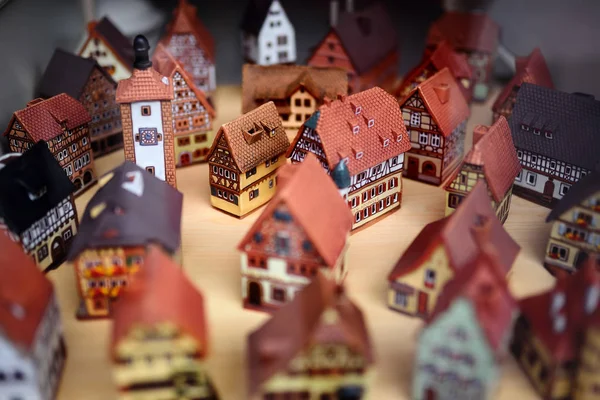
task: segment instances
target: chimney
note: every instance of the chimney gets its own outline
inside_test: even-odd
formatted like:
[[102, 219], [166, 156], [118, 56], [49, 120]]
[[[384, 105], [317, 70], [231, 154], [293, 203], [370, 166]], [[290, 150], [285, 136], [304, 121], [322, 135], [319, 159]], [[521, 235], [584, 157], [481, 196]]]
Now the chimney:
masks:
[[26, 107], [29, 107], [35, 105], [44, 101], [44, 99], [42, 98], [37, 98], [30, 101], [26, 104]]
[[337, 100], [341, 100], [339, 101], [344, 102], [346, 99], [346, 95], [341, 94], [337, 94]]
[[445, 83], [443, 83], [433, 88], [440, 102], [440, 103], [445, 104], [449, 101], [449, 94], [450, 96], [449, 89], [449, 85]]
[[346, 0], [346, 12], [350, 13], [354, 12], [354, 1], [352, 0]]
[[134, 68], [140, 70], [145, 70], [151, 67], [152, 63], [149, 57], [149, 52], [150, 46], [148, 41], [145, 36], [141, 35], [137, 35], [134, 39], [133, 44], [135, 55]]
[[473, 136], [473, 145], [475, 145], [489, 130], [489, 126], [482, 125], [478, 125], [474, 127]]
[[339, 1], [337, 0], [331, 0], [330, 5], [330, 26], [332, 27], [336, 27], [338, 22], [339, 14]]

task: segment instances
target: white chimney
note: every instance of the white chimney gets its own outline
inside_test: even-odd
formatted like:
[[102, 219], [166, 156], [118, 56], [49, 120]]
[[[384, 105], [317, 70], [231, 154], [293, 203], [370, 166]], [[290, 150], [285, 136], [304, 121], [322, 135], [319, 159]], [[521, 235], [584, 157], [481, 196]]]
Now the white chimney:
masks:
[[352, 0], [346, 0], [346, 12], [350, 13], [354, 11], [354, 1]]
[[337, 26], [339, 15], [339, 1], [337, 0], [331, 0], [330, 3], [330, 26], [333, 27]]
[[596, 311], [600, 302], [600, 287], [595, 285], [587, 288], [585, 296], [585, 314], [590, 315]]
[[566, 327], [566, 317], [563, 315], [559, 315], [554, 318], [553, 325], [553, 329], [555, 333], [561, 333], [565, 331]]

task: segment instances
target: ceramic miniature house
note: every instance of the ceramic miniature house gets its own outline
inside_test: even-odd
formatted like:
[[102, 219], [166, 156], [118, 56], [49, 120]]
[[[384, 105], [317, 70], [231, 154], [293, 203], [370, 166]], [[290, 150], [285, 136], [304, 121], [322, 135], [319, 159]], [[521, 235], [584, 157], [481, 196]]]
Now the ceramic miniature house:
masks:
[[38, 88], [39, 97], [48, 98], [65, 93], [77, 100], [84, 105], [91, 117], [89, 127], [92, 149], [94, 157], [107, 154], [122, 147], [122, 135], [120, 109], [115, 99], [116, 83], [105, 69], [99, 66], [95, 60], [80, 57], [57, 48], [54, 53], [45, 71]]
[[518, 91], [523, 83], [530, 83], [550, 88], [554, 88], [552, 78], [544, 57], [539, 48], [535, 48], [529, 56], [517, 59], [517, 69], [515, 75], [499, 94], [494, 103], [492, 108], [494, 115], [494, 122], [502, 115], [508, 120], [512, 114]]
[[361, 311], [347, 296], [340, 286], [324, 277], [321, 273], [317, 273], [312, 282], [297, 295], [292, 302], [280, 309], [261, 327], [248, 336], [248, 349], [249, 399], [274, 399], [286, 397], [304, 399], [361, 399], [367, 390], [369, 373], [373, 360], [373, 353], [365, 320]]
[[241, 252], [242, 294], [244, 307], [268, 311], [273, 310], [291, 301], [296, 293], [304, 287], [319, 271], [331, 278], [341, 279], [345, 274], [344, 266], [348, 240], [353, 220], [344, 200], [333, 182], [327, 175], [314, 155], [309, 155], [303, 164], [296, 165], [284, 165], [278, 178], [280, 187], [276, 194], [242, 240], [239, 246]]
[[396, 31], [387, 11], [383, 5], [378, 2], [360, 11], [354, 10], [353, 0], [346, 0], [346, 10], [340, 14], [338, 0], [332, 0], [331, 5], [331, 27], [329, 32], [316, 46], [308, 60], [307, 65], [317, 67], [339, 67], [346, 71], [348, 78], [349, 93], [355, 93], [378, 86], [386, 90], [392, 90], [396, 82], [399, 55]]
[[29, 149], [36, 143], [42, 140], [47, 142], [48, 147], [76, 188], [76, 194], [80, 194], [83, 190], [88, 188], [96, 179], [96, 175], [88, 125], [91, 119], [85, 107], [75, 99], [64, 93], [45, 100], [39, 98], [28, 103], [27, 107], [14, 113], [4, 134], [8, 139], [10, 151], [21, 153]]
[[241, 217], [256, 209], [271, 199], [275, 193], [277, 184], [275, 175], [279, 167], [285, 164], [284, 154], [289, 146], [289, 142], [273, 101], [269, 102], [225, 124], [219, 130], [208, 155], [209, 165], [209, 179], [212, 206], [234, 216]]
[[301, 163], [309, 152], [315, 154], [327, 172], [334, 176], [341, 166], [350, 176], [347, 188], [343, 191], [353, 215], [354, 220], [353, 229], [360, 227], [400, 208], [402, 193], [402, 171], [404, 163], [404, 153], [410, 149], [409, 140], [396, 99], [382, 89], [377, 87], [349, 96], [339, 96], [338, 100], [324, 104], [306, 121], [293, 142], [287, 154], [293, 163]]
[[22, 155], [10, 154], [0, 157], [0, 237], [3, 230], [12, 239], [20, 244], [24, 252], [44, 271], [56, 268], [65, 261], [67, 252], [78, 229], [77, 213], [73, 199], [74, 187], [50, 152], [45, 142], [41, 141], [37, 143], [29, 150]]
[[52, 284], [36, 267], [34, 263], [24, 252], [5, 235], [0, 234], [0, 274], [10, 279], [0, 279], [0, 355], [0, 374], [3, 378], [0, 387], [0, 399], [56, 399], [66, 357], [66, 349], [58, 304]]
[[346, 95], [348, 88], [346, 73], [340, 68], [321, 68], [302, 66], [291, 66], [285, 65], [263, 66], [245, 64], [242, 73], [242, 112], [248, 112], [268, 101], [273, 101], [282, 120], [283, 127], [287, 130], [292, 130], [295, 134], [305, 121], [323, 104], [326, 97], [332, 99], [339, 95]]
[[208, 152], [214, 139], [214, 135], [212, 123], [215, 117], [215, 112], [203, 91], [197, 88], [190, 77], [179, 63], [166, 51], [164, 46], [159, 44], [153, 58], [153, 64], [157, 71], [171, 80], [173, 92], [172, 110], [173, 118], [173, 129], [175, 140], [175, 155], [177, 167], [184, 166], [199, 162], [206, 161]]
[[469, 107], [463, 95], [459, 86], [449, 70], [445, 68], [422, 83], [410, 92], [400, 105], [412, 147], [408, 152], [404, 174], [406, 178], [436, 185], [440, 185], [455, 172], [463, 158], [466, 132], [466, 123], [470, 113]]
[[571, 186], [584, 176], [600, 169], [597, 151], [600, 146], [600, 137], [597, 133], [600, 126], [600, 102], [592, 96], [579, 93], [570, 94], [531, 84], [523, 83], [517, 95], [517, 99], [510, 122], [513, 139], [523, 170], [515, 179], [514, 193], [521, 197], [547, 207], [553, 207], [569, 190]]
[[174, 92], [171, 80], [157, 72], [153, 67], [148, 55], [149, 45], [145, 37], [138, 35], [134, 41], [135, 50], [136, 54], [133, 73], [131, 77], [120, 82], [117, 88], [116, 99], [121, 108], [125, 159], [135, 163], [153, 175], [176, 188], [176, 181], [172, 103]]
[[243, 18], [241, 26], [242, 36], [242, 52], [246, 61], [260, 65], [267, 65], [291, 63], [297, 62], [295, 30], [279, 0], [249, 0]]
[[212, 37], [197, 15], [197, 9], [186, 0], [179, 0], [178, 7], [174, 10], [172, 19], [166, 29], [165, 33], [160, 42], [166, 49], [183, 67], [187, 74], [192, 80], [193, 85], [208, 94], [212, 93], [216, 88], [215, 57], [215, 45]]
[[465, 157], [455, 176], [447, 181], [445, 186], [446, 194], [446, 215], [451, 214], [458, 206], [479, 180], [485, 182], [498, 218], [503, 224], [506, 220], [509, 212], [513, 185], [515, 177], [522, 171], [513, 143], [509, 124], [502, 115], [491, 127], [480, 125], [476, 126], [473, 135], [473, 147]]
[[497, 52], [499, 42], [500, 28], [491, 18], [484, 13], [447, 12], [430, 26], [427, 41], [427, 46], [430, 52], [442, 41], [447, 41], [458, 52], [463, 53], [467, 56], [473, 72], [473, 99], [477, 101], [483, 101], [488, 97], [494, 62]]
[[583, 178], [561, 199], [548, 216], [547, 221], [553, 224], [549, 240], [547, 246], [544, 265], [551, 272], [563, 271], [574, 272], [584, 259], [592, 253], [600, 253], [600, 173], [595, 172]]
[[483, 182], [479, 182], [473, 189], [456, 211], [451, 215], [426, 225], [400, 258], [389, 275], [388, 306], [395, 311], [422, 318], [427, 318], [436, 306], [442, 288], [474, 257], [478, 249], [476, 238], [478, 229], [486, 229], [490, 244], [494, 246], [499, 255], [504, 275], [508, 274], [520, 250], [519, 245], [509, 236], [496, 216]]
[[88, 24], [88, 35], [77, 54], [85, 58], [92, 58], [97, 60], [98, 64], [105, 68], [116, 82], [127, 78], [131, 75], [134, 58], [134, 52], [129, 39], [122, 34], [119, 30], [107, 17], [103, 17], [100, 21], [93, 21]]
[[596, 398], [598, 385], [600, 385], [600, 354], [597, 343], [600, 337], [600, 265], [598, 259], [590, 257], [575, 275], [560, 274], [554, 288], [543, 293], [522, 299], [519, 303], [521, 314], [515, 325], [511, 347], [511, 351], [539, 395], [544, 399], [556, 400], [563, 399], [586, 400]]
[[456, 52], [447, 42], [441, 41], [430, 54], [426, 54], [422, 62], [405, 75], [401, 83], [394, 91], [394, 95], [401, 101], [414, 89], [420, 84], [443, 69], [447, 67], [458, 82], [460, 88], [467, 102], [470, 103], [472, 96], [473, 87], [472, 82], [473, 78], [473, 74], [467, 58], [465, 54]]
[[99, 189], [89, 202], [80, 224], [80, 231], [69, 252], [69, 260], [73, 262], [80, 303], [76, 316], [82, 319], [111, 317], [113, 303], [119, 298], [123, 290], [130, 282], [133, 275], [143, 268], [147, 246], [151, 244], [157, 244], [169, 255], [178, 260], [180, 255], [181, 237], [181, 216], [183, 195], [175, 189], [154, 177], [131, 162], [126, 162], [100, 179]]
[[143, 269], [137, 274], [134, 282], [124, 293], [119, 302], [115, 304], [110, 352], [113, 363], [113, 374], [119, 390], [118, 399], [126, 400], [134, 398], [156, 399], [180, 398], [204, 400], [217, 400], [218, 397], [203, 364], [208, 350], [207, 323], [204, 308], [203, 296], [188, 279], [180, 266], [175, 263], [158, 247], [150, 246]]

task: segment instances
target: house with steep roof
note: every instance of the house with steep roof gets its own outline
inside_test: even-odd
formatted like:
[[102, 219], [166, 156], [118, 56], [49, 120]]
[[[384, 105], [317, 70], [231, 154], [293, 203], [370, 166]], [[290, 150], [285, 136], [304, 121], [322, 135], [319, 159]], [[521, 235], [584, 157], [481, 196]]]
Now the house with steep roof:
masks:
[[197, 14], [197, 8], [185, 0], [179, 0], [178, 4], [173, 13], [172, 17], [160, 42], [166, 49], [181, 65], [196, 87], [202, 91], [210, 95], [216, 88], [215, 53], [215, 46], [213, 37], [206, 28]]
[[339, 95], [346, 95], [348, 90], [347, 76], [343, 69], [335, 68], [320, 68], [307, 66], [289, 65], [282, 65], [262, 66], [250, 64], [245, 64], [242, 71], [242, 112], [247, 112], [269, 101], [273, 101], [282, 120], [283, 127], [287, 130], [294, 130], [294, 135], [302, 125], [324, 102], [325, 98], [334, 99]]
[[342, 287], [318, 272], [311, 283], [298, 293], [294, 300], [275, 312], [271, 318], [248, 336], [248, 398], [275, 398], [292, 396], [302, 399], [359, 399], [366, 395], [368, 388], [368, 381], [374, 360], [373, 351], [365, 319], [361, 310], [347, 295]]
[[297, 58], [295, 30], [280, 0], [248, 0], [241, 24], [242, 46], [242, 53], [246, 62], [254, 63], [259, 65], [294, 64]]
[[131, 74], [133, 69], [134, 53], [130, 40], [125, 36], [119, 30], [108, 17], [104, 16], [100, 21], [92, 21], [88, 23], [87, 30], [87, 37], [78, 51], [78, 55], [85, 58], [94, 58], [112, 77], [116, 81], [128, 78]]
[[462, 93], [459, 85], [448, 68], [444, 68], [412, 90], [400, 103], [403, 119], [410, 138], [411, 148], [407, 155], [407, 164], [403, 174], [406, 178], [436, 185], [440, 185], [454, 173], [463, 159], [465, 142], [467, 120], [470, 114], [469, 106]]
[[314, 48], [306, 65], [318, 67], [336, 67], [344, 69], [347, 73], [349, 93], [355, 93], [378, 86], [391, 92], [396, 82], [399, 57], [397, 34], [388, 12], [381, 2], [377, 2], [362, 10], [354, 10], [354, 0], [346, 0], [346, 7], [344, 12], [340, 13], [337, 1], [331, 1], [331, 28], [325, 36]]
[[0, 274], [8, 279], [0, 279], [0, 355], [0, 374], [3, 378], [0, 387], [0, 397], [8, 399], [54, 399], [57, 394], [67, 355], [58, 302], [52, 284], [36, 266], [34, 262], [14, 243], [5, 235], [0, 234]]
[[172, 83], [173, 94], [172, 107], [176, 165], [178, 167], [189, 165], [195, 163], [206, 161], [208, 153], [214, 139], [213, 122], [216, 115], [214, 109], [208, 100], [204, 92], [195, 85], [193, 80], [183, 67], [167, 50], [165, 46], [159, 44], [153, 56], [153, 66], [161, 74], [169, 78]]
[[121, 148], [123, 139], [122, 135], [120, 109], [115, 99], [115, 95], [117, 84], [108, 72], [98, 64], [94, 59], [81, 57], [60, 49], [56, 49], [46, 69], [38, 87], [38, 96], [45, 99], [64, 93], [76, 99], [84, 105], [91, 117], [89, 127], [92, 149], [94, 157], [104, 155]]
[[171, 186], [153, 176], [135, 164], [127, 161], [101, 178], [99, 182], [99, 189], [90, 200], [82, 217], [78, 235], [72, 244], [68, 257], [74, 267], [80, 303], [76, 314], [79, 319], [103, 318], [111, 316], [114, 304], [131, 281], [133, 275], [143, 268], [148, 245], [153, 244], [160, 246], [164, 252], [179, 261], [181, 254], [181, 222], [183, 195]]
[[475, 127], [473, 137], [473, 146], [464, 159], [455, 176], [449, 179], [445, 185], [446, 195], [446, 215], [450, 215], [480, 180], [485, 183], [491, 198], [492, 205], [499, 220], [504, 223], [508, 216], [515, 177], [521, 172], [521, 168], [512, 139], [510, 128], [506, 119], [502, 115], [491, 127], [480, 125]]
[[208, 329], [203, 297], [186, 276], [182, 268], [178, 265], [157, 246], [150, 245], [145, 264], [130, 287], [124, 292], [119, 302], [115, 304], [110, 350], [110, 354], [113, 362], [113, 375], [119, 391], [118, 399], [125, 400], [133, 397], [156, 398], [183, 398], [209, 400], [217, 400], [218, 397], [204, 364], [208, 351]]
[[430, 26], [426, 43], [428, 51], [433, 51], [440, 42], [446, 41], [458, 52], [466, 55], [473, 72], [473, 100], [478, 101], [484, 101], [489, 93], [493, 70], [494, 61], [496, 57], [499, 43], [500, 31], [500, 26], [486, 14], [481, 12], [447, 12]]
[[388, 306], [393, 310], [412, 316], [427, 318], [435, 308], [444, 285], [453, 278], [474, 258], [478, 251], [477, 238], [483, 231], [487, 235], [490, 245], [494, 246], [499, 255], [503, 273], [508, 274], [520, 250], [519, 245], [512, 239], [496, 216], [495, 212], [491, 205], [486, 186], [483, 182], [479, 182], [453, 214], [426, 225], [399, 259], [388, 276], [389, 287], [388, 294]]
[[330, 278], [340, 280], [345, 275], [344, 264], [353, 219], [344, 199], [333, 182], [323, 170], [315, 155], [309, 155], [303, 163], [295, 165], [287, 164], [280, 169], [278, 190], [265, 209], [243, 238], [238, 247], [241, 253], [242, 297], [245, 308], [272, 311], [290, 302], [294, 297], [319, 271]]
[[499, 94], [492, 107], [494, 122], [502, 115], [508, 120], [512, 114], [518, 91], [523, 83], [528, 83], [546, 87], [552, 89], [554, 88], [553, 81], [545, 59], [539, 48], [535, 48], [527, 57], [518, 58], [516, 62], [516, 73], [510, 81]]
[[600, 171], [600, 161], [597, 150], [600, 146], [600, 102], [591, 95], [576, 93], [571, 94], [528, 83], [523, 83], [518, 93], [510, 124], [514, 144], [523, 170], [515, 179], [514, 194], [543, 206], [551, 208], [582, 178], [594, 171]]

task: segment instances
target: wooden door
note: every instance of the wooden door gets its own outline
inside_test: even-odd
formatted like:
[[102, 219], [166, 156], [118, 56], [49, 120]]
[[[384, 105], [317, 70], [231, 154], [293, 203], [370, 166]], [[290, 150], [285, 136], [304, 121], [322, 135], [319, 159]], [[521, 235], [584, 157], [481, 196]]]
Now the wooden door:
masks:
[[553, 180], [551, 179], [550, 179], [545, 183], [544, 187], [544, 191], [543, 193], [544, 197], [547, 197], [551, 199], [553, 196], [555, 185]]
[[187, 152], [185, 152], [180, 154], [180, 165], [183, 166], [189, 165], [191, 162], [191, 158], [189, 153]]
[[418, 297], [418, 313], [422, 315], [427, 315], [428, 313], [428, 294], [424, 292], [419, 292]]
[[425, 396], [425, 400], [437, 400], [436, 392], [432, 388], [428, 388], [426, 391]]
[[61, 260], [65, 257], [65, 248], [63, 240], [60, 236], [57, 236], [53, 241], [51, 245], [51, 254], [52, 260], [53, 262]]
[[256, 282], [250, 282], [248, 286], [248, 300], [249, 304], [254, 305], [260, 306], [262, 302], [261, 288], [259, 284]]
[[410, 179], [417, 179], [418, 177], [419, 160], [416, 157], [408, 156], [406, 173], [406, 177]]

